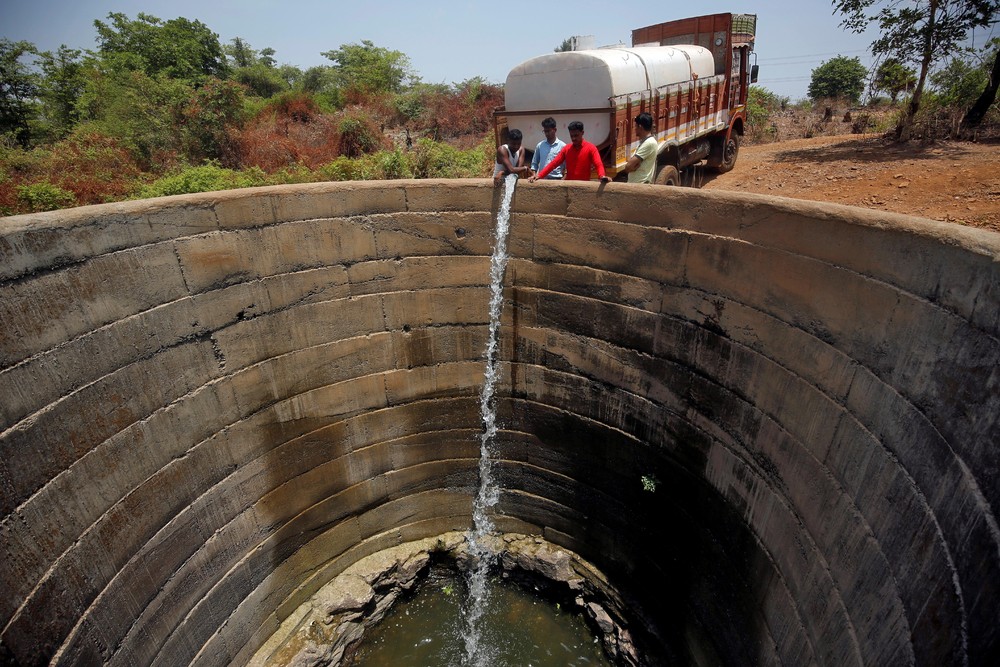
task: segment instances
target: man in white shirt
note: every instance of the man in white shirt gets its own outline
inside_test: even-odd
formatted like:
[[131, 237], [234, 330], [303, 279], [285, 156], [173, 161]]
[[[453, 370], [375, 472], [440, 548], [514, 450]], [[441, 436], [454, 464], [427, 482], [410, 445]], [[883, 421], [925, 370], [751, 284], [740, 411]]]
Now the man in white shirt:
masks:
[[655, 170], [658, 143], [652, 132], [652, 116], [644, 111], [634, 119], [636, 134], [640, 141], [638, 148], [622, 170], [628, 174], [628, 183], [652, 183]]
[[[536, 174], [548, 164], [561, 150], [566, 144], [556, 136], [557, 122], [551, 117], [547, 117], [542, 122], [542, 127], [545, 139], [538, 143], [533, 155], [531, 165], [532, 172]], [[561, 165], [546, 176], [546, 180], [563, 179], [563, 166]]]

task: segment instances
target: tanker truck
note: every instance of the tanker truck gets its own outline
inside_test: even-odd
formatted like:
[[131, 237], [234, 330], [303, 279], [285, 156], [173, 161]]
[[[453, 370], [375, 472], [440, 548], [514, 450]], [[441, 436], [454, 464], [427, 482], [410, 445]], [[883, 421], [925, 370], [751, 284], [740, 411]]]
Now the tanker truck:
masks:
[[512, 68], [506, 80], [504, 105], [493, 113], [497, 145], [505, 143], [510, 129], [520, 129], [524, 145], [529, 152], [543, 139], [541, 121], [551, 115], [557, 122], [561, 139], [568, 141], [567, 125], [574, 120], [584, 122], [586, 139], [597, 146], [609, 177], [624, 181], [623, 168], [639, 144], [632, 121], [641, 111], [652, 114], [658, 149], [655, 183], [667, 185], [680, 185], [680, 170], [705, 160], [711, 170], [722, 174], [734, 168], [746, 120], [746, 102], [749, 83], [756, 82], [757, 66], [750, 63], [756, 28], [756, 15], [723, 13], [671, 21], [633, 30], [631, 47], [619, 46], [554, 53], [535, 57]]

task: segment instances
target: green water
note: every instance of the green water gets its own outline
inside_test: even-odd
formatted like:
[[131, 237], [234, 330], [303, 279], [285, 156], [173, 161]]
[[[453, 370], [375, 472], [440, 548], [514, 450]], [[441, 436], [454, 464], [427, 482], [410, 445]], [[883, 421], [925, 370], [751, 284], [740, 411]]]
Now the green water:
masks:
[[[511, 583], [493, 578], [489, 584], [489, 604], [481, 621], [482, 633], [481, 646], [486, 646], [489, 659], [480, 663], [483, 667], [608, 667], [612, 665], [580, 615], [532, 595]], [[465, 584], [460, 574], [446, 568], [435, 568], [411, 598], [398, 602], [378, 625], [367, 631], [355, 657], [346, 663], [346, 667], [464, 667], [465, 646], [462, 636], [461, 605], [465, 597]]]

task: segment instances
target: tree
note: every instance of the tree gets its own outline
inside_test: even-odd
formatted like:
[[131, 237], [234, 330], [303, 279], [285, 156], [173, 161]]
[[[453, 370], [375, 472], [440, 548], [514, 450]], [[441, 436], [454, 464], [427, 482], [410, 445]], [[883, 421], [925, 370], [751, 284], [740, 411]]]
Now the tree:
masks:
[[257, 62], [257, 53], [251, 48], [249, 44], [239, 37], [235, 37], [230, 44], [223, 46], [223, 50], [226, 56], [232, 60], [234, 67], [249, 67]]
[[0, 40], [0, 135], [8, 135], [21, 146], [27, 148], [31, 140], [31, 129], [30, 122], [36, 112], [37, 105], [35, 101], [38, 93], [38, 77], [22, 59], [27, 55], [37, 54], [35, 46], [27, 41], [13, 42], [5, 38]]
[[915, 86], [917, 80], [915, 71], [907, 67], [894, 58], [890, 58], [883, 62], [876, 71], [873, 84], [875, 90], [889, 93], [893, 104], [895, 104], [900, 93], [910, 90]]
[[50, 133], [56, 138], [62, 138], [69, 134], [79, 120], [77, 104], [86, 83], [84, 72], [86, 66], [81, 51], [61, 45], [55, 53], [47, 51], [39, 54], [39, 64], [42, 71], [39, 87], [39, 96], [42, 102], [42, 114], [50, 129]]
[[808, 89], [809, 97], [815, 100], [823, 97], [836, 98], [845, 98], [854, 103], [858, 101], [863, 91], [867, 70], [861, 63], [859, 58], [848, 58], [844, 56], [838, 56], [822, 63], [813, 71]]
[[239, 126], [244, 107], [244, 89], [238, 83], [211, 78], [202, 86], [196, 89], [179, 112], [183, 121], [183, 148], [186, 156], [190, 161], [195, 162], [205, 159], [221, 159], [227, 151], [232, 129]]
[[163, 76], [152, 77], [141, 70], [127, 70], [96, 66], [86, 71], [87, 81], [78, 103], [81, 120], [90, 129], [120, 140], [144, 167], [154, 166], [162, 156], [180, 149], [180, 133], [177, 124], [180, 117], [180, 111], [191, 97], [194, 89], [188, 82]]
[[988, 81], [988, 74], [979, 63], [958, 57], [953, 57], [929, 76], [929, 81], [935, 93], [935, 101], [944, 106], [963, 111], [971, 107]]
[[996, 38], [989, 43], [994, 48], [993, 63], [989, 73], [988, 80], [981, 94], [962, 120], [962, 126], [968, 128], [978, 126], [995, 100], [1000, 84], [1000, 38]]
[[231, 78], [247, 87], [251, 93], [260, 97], [269, 98], [280, 92], [287, 90], [290, 86], [275, 67], [274, 50], [270, 48], [266, 48], [259, 51], [252, 49], [248, 43], [237, 36], [229, 44], [224, 46], [223, 50], [227, 58], [231, 63]]
[[124, 13], [108, 13], [109, 25], [97, 19], [94, 23], [97, 30], [100, 55], [110, 64], [129, 70], [139, 70], [153, 77], [160, 75], [198, 85], [210, 76], [226, 79], [228, 67], [218, 36], [200, 21], [191, 21], [182, 17], [166, 21], [140, 12], [135, 20], [130, 20]]
[[845, 16], [842, 25], [855, 32], [862, 33], [873, 23], [877, 23], [880, 35], [871, 45], [873, 55], [892, 57], [903, 63], [919, 63], [919, 72], [917, 82], [905, 113], [901, 115], [896, 134], [899, 141], [908, 141], [929, 72], [933, 64], [954, 53], [973, 28], [986, 26], [995, 21], [1000, 8], [1000, 0], [833, 0], [834, 9]]
[[556, 47], [553, 51], [557, 53], [564, 52], [573, 51], [573, 38], [567, 38], [562, 41], [560, 45]]
[[413, 78], [409, 58], [401, 52], [375, 46], [370, 40], [364, 40], [359, 44], [343, 44], [339, 49], [325, 52], [320, 54], [336, 63], [333, 67], [334, 73], [338, 86], [345, 89], [352, 89], [367, 93], [388, 92], [396, 93], [402, 90], [403, 82]]

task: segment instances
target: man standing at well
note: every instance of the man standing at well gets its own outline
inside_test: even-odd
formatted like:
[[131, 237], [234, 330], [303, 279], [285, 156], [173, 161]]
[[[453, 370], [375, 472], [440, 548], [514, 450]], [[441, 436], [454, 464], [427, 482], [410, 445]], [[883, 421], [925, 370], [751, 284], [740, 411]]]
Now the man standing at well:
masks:
[[[556, 136], [557, 122], [551, 117], [546, 117], [541, 124], [545, 138], [537, 144], [531, 162], [531, 171], [536, 174], [555, 158], [566, 144]], [[563, 179], [563, 166], [558, 166], [545, 177], [550, 180]]]
[[634, 154], [629, 159], [622, 171], [628, 173], [628, 183], [652, 183], [656, 163], [657, 147], [657, 140], [652, 134], [652, 116], [648, 113], [642, 112], [634, 119], [636, 134], [640, 143]]
[[609, 179], [606, 175], [605, 170], [598, 151], [595, 145], [583, 139], [584, 131], [583, 123], [579, 121], [573, 121], [568, 126], [571, 143], [560, 150], [554, 159], [537, 174], [529, 178], [529, 182], [533, 182], [540, 178], [544, 179], [556, 168], [565, 163], [565, 180], [590, 180], [592, 166], [596, 170], [602, 183], [606, 183]]

